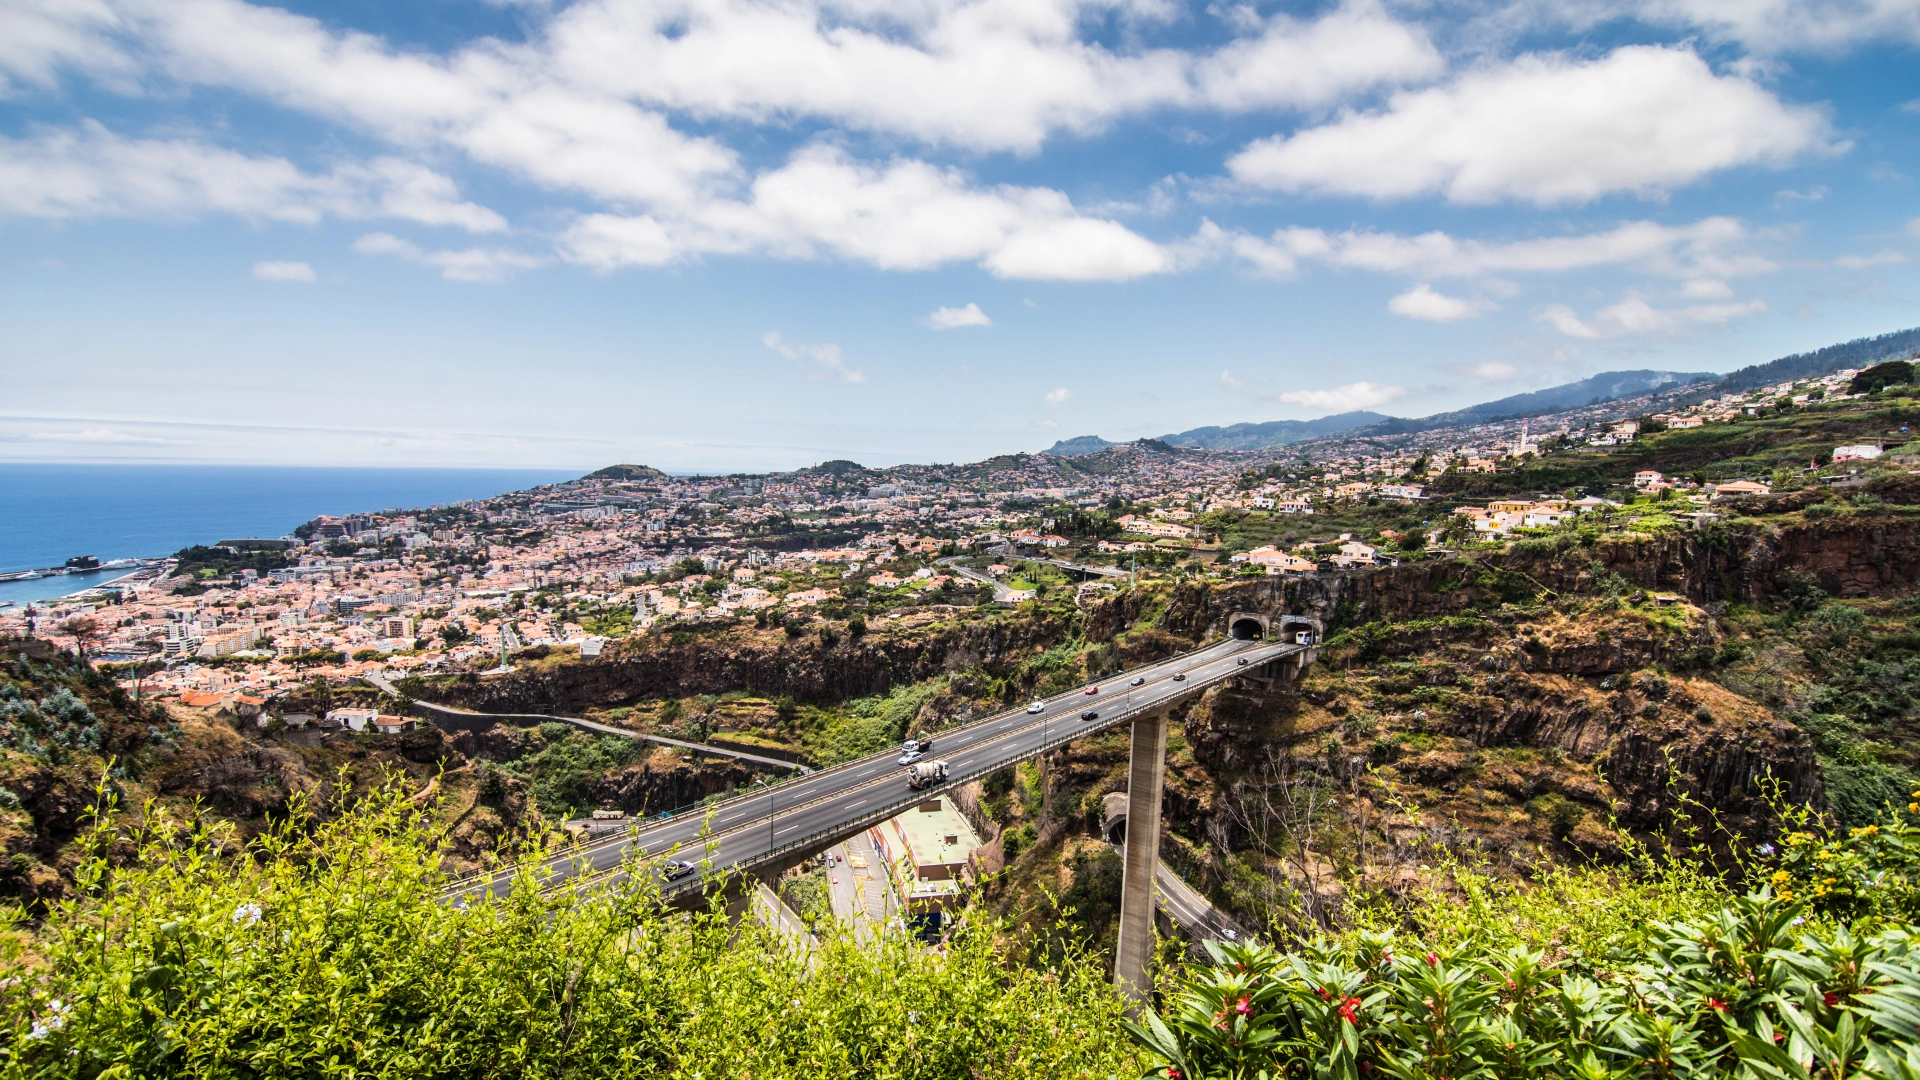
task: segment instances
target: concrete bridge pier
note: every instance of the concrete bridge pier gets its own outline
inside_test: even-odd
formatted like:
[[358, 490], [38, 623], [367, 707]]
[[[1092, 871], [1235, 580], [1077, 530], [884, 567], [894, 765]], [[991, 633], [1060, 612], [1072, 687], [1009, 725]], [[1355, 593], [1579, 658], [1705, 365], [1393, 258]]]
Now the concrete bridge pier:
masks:
[[1116, 988], [1137, 1007], [1146, 1003], [1152, 988], [1149, 971], [1154, 945], [1155, 879], [1157, 868], [1169, 713], [1161, 711], [1132, 722], [1126, 825], [1129, 841], [1124, 848], [1124, 865], [1114, 977]]

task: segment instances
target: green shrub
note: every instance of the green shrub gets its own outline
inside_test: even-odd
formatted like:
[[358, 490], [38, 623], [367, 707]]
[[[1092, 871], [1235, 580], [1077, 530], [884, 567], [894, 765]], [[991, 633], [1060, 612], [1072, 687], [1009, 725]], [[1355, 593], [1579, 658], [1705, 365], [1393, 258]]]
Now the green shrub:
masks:
[[0, 1077], [424, 1077], [1101, 1077], [1138, 1072], [1118, 1025], [1120, 1004], [1084, 954], [1050, 972], [1011, 966], [993, 942], [1005, 927], [984, 917], [967, 920], [936, 954], [889, 930], [860, 945], [845, 937], [825, 941], [812, 959], [751, 924], [730, 925], [720, 905], [689, 915], [665, 911], [641, 876], [625, 887], [543, 891], [525, 874], [506, 898], [448, 904], [426, 817], [392, 789], [331, 821], [316, 820], [297, 799], [290, 819], [240, 852], [220, 830], [167, 824], [149, 807], [146, 827], [124, 835], [96, 830], [77, 874], [79, 898], [57, 904], [35, 936], [0, 934]]
[[1879, 823], [1849, 830], [1829, 826], [1807, 809], [1787, 810], [1780, 848], [1765, 844], [1744, 860], [1758, 890], [1735, 897], [1715, 877], [1690, 864], [1655, 861], [1639, 850], [1638, 871], [1550, 868], [1532, 885], [1500, 881], [1454, 865], [1450, 889], [1431, 881], [1408, 907], [1363, 916], [1354, 931], [1314, 936], [1289, 953], [1262, 944], [1209, 945], [1216, 964], [1186, 968], [1174, 977], [1163, 1008], [1128, 1030], [1159, 1062], [1148, 1074], [1197, 1079], [1234, 1076], [1461, 1078], [1618, 1080], [1673, 1077], [1772, 1080], [1852, 1077], [1907, 1080], [1920, 1076], [1920, 976], [1913, 923], [1920, 912], [1920, 791], [1904, 813], [1887, 806]]

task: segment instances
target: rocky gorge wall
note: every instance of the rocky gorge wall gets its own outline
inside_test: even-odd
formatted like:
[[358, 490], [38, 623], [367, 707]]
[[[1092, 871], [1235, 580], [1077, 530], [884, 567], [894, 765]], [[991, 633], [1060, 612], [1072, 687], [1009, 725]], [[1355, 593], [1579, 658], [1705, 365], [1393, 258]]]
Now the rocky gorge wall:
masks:
[[1831, 596], [1859, 597], [1902, 593], [1920, 584], [1920, 519], [1884, 514], [1858, 514], [1839, 518], [1774, 525], [1711, 526], [1702, 530], [1602, 540], [1590, 547], [1521, 544], [1502, 554], [1416, 561], [1362, 572], [1316, 573], [1297, 578], [1269, 578], [1219, 585], [1194, 584], [1178, 587], [1165, 619], [1168, 630], [1196, 637], [1218, 635], [1232, 610], [1311, 615], [1327, 620], [1330, 628], [1382, 619], [1421, 619], [1456, 615], [1487, 603], [1550, 591], [1569, 594], [1591, 593], [1597, 585], [1595, 569], [1618, 576], [1635, 589], [1681, 595], [1696, 604], [1736, 601], [1754, 602], [1799, 594], [1814, 586]]
[[1050, 646], [1067, 634], [1071, 627], [1046, 616], [995, 616], [836, 639], [830, 645], [813, 632], [791, 640], [776, 632], [744, 637], [700, 637], [676, 647], [656, 638], [629, 641], [592, 663], [571, 662], [542, 667], [505, 678], [462, 677], [436, 686], [430, 697], [436, 702], [489, 713], [569, 711], [583, 707], [629, 704], [650, 698], [746, 691], [761, 696], [789, 695], [798, 700], [829, 702], [882, 693], [896, 685], [918, 682], [979, 664], [989, 665]]

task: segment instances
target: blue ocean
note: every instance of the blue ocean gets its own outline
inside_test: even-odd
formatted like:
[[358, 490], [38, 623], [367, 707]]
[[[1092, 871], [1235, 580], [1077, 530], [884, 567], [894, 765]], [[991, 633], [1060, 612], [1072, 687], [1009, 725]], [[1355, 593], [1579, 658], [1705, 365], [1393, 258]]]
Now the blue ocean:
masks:
[[[578, 471], [473, 469], [321, 468], [218, 466], [164, 466], [0, 463], [0, 573], [57, 566], [74, 556], [91, 555], [101, 559], [162, 556], [190, 545], [234, 537], [278, 537], [316, 516], [422, 507], [490, 496], [578, 477]], [[67, 594], [116, 576], [118, 572], [0, 583], [0, 601], [24, 602]]]

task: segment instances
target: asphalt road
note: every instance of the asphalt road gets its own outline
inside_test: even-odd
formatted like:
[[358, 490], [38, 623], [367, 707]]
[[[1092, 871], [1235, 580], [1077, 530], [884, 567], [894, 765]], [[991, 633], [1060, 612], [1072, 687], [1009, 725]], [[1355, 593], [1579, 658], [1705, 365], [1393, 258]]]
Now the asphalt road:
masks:
[[[547, 861], [550, 886], [574, 878], [597, 877], [614, 884], [626, 879], [628, 854], [645, 860], [648, 875], [660, 876], [659, 857], [706, 864], [706, 869], [665, 882], [668, 892], [694, 887], [702, 874], [771, 861], [790, 864], [950, 788], [1081, 737], [1195, 696], [1207, 687], [1307, 647], [1295, 644], [1228, 639], [1091, 684], [1098, 692], [1071, 691], [1048, 700], [1039, 715], [1016, 710], [937, 735], [928, 759], [948, 761], [951, 775], [945, 783], [917, 792], [908, 788], [897, 749], [761, 787], [711, 808], [706, 817], [693, 813], [636, 824], [634, 829]], [[504, 895], [511, 887], [510, 873], [451, 882], [449, 898], [486, 893]], [[1080, 719], [1088, 709], [1098, 713], [1096, 721]]]
[[1220, 941], [1247, 941], [1247, 933], [1184, 881], [1167, 865], [1159, 862], [1155, 877], [1157, 897], [1163, 910], [1198, 943], [1204, 939]]

